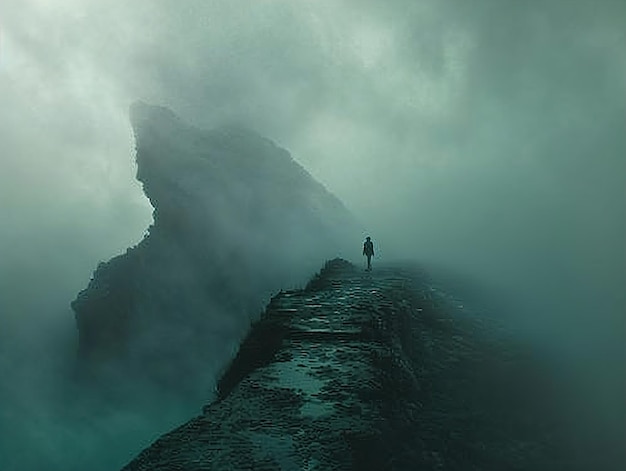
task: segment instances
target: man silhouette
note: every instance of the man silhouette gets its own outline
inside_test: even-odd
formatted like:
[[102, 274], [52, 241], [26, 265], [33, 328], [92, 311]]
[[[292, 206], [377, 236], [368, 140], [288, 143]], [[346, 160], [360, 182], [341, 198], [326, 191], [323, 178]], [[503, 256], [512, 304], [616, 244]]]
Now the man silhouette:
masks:
[[368, 236], [367, 235], [363, 248], [363, 253], [367, 258], [367, 271], [371, 271], [371, 259], [374, 254], [374, 249], [373, 244], [370, 237]]

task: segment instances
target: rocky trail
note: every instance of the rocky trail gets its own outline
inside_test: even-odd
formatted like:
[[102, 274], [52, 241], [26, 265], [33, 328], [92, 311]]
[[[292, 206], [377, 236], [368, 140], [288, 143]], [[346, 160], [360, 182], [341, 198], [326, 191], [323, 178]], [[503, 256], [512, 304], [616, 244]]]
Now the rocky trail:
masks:
[[304, 290], [282, 292], [275, 296], [242, 343], [238, 353], [218, 383], [217, 399], [205, 407], [202, 414], [162, 437], [128, 464], [123, 471], [156, 470], [510, 470], [578, 469], [564, 461], [563, 444], [556, 434], [560, 427], [548, 376], [525, 351], [497, 330], [489, 321], [467, 312], [459, 303], [444, 296], [418, 270], [408, 267], [382, 267], [367, 273], [343, 260], [330, 261]]

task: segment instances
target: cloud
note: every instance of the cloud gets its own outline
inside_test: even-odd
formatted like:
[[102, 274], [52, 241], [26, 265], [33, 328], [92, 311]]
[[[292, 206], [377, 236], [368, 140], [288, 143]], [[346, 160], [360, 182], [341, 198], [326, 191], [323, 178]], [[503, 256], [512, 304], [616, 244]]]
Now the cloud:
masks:
[[0, 9], [0, 195], [0, 316], [17, 332], [26, 318], [33, 326], [41, 316], [65, 316], [72, 321], [66, 306], [97, 264], [138, 241], [149, 224], [151, 209], [134, 177], [133, 144], [127, 105], [138, 99], [170, 106], [185, 118], [205, 127], [232, 122], [242, 123], [277, 141], [366, 222], [382, 257], [416, 258], [445, 264], [507, 291], [538, 331], [549, 325], [551, 338], [568, 337], [581, 354], [586, 345], [604, 359], [617, 351], [623, 368], [626, 208], [625, 169], [626, 67], [626, 7], [623, 1], [439, 1], [305, 0], [155, 1], [4, 0]]

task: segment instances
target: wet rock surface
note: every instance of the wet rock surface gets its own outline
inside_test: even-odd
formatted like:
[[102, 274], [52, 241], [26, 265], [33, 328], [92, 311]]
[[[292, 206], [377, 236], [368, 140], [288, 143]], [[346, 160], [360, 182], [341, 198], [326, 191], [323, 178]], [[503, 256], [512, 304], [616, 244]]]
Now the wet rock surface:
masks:
[[410, 267], [384, 267], [366, 273], [343, 260], [333, 260], [303, 290], [282, 292], [274, 297], [259, 321], [252, 328], [218, 384], [217, 399], [205, 407], [201, 415], [162, 437], [125, 467], [123, 471], [166, 470], [536, 470], [579, 469], [564, 458], [555, 396], [547, 376], [526, 353], [491, 324], [437, 290], [423, 274]]

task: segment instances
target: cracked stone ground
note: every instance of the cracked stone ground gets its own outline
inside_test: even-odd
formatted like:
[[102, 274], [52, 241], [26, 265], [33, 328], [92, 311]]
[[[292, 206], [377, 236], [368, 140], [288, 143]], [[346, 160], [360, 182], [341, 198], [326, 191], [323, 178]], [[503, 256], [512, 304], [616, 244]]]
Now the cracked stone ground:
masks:
[[232, 363], [219, 382], [217, 399], [205, 407], [202, 414], [156, 441], [123, 469], [127, 471], [162, 470], [531, 470], [589, 469], [567, 449], [556, 393], [547, 371], [524, 349], [487, 320], [468, 312], [461, 304], [436, 289], [423, 274], [409, 267], [383, 267], [367, 273], [344, 261], [334, 259], [303, 290], [282, 292], [273, 298], [259, 321], [253, 326]]

